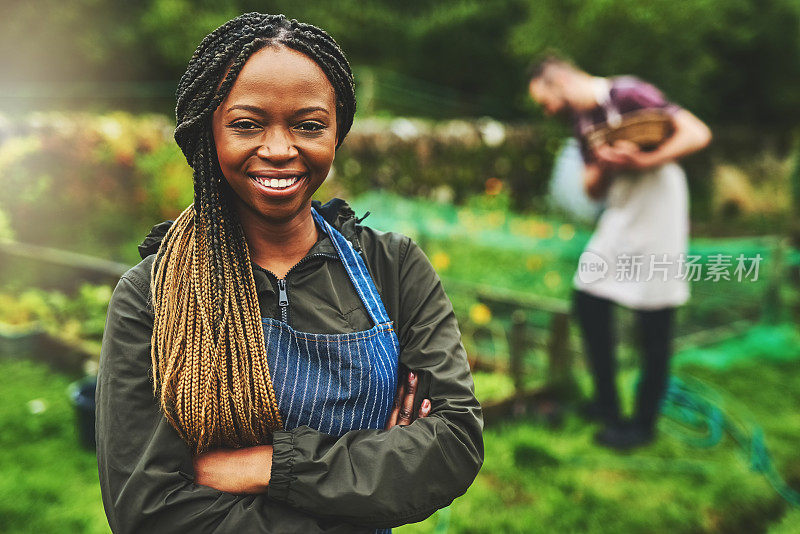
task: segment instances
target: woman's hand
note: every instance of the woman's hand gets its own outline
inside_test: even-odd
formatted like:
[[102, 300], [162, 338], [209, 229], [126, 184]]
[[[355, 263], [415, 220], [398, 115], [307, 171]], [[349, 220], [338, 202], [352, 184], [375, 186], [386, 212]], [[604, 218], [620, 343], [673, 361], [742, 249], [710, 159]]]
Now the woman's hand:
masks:
[[[408, 375], [407, 380], [400, 383], [397, 390], [393, 408], [385, 428], [387, 430], [396, 425], [403, 426], [410, 425], [414, 419], [412, 411], [418, 384], [418, 377], [412, 370]], [[429, 399], [425, 399], [421, 404], [418, 417], [423, 418], [428, 416], [431, 410], [431, 404]]]
[[[268, 486], [271, 473], [273, 447], [264, 445], [238, 449], [215, 449], [194, 457], [193, 462], [195, 474], [195, 483], [233, 494], [253, 494], [264, 493]], [[403, 426], [409, 425], [414, 419], [412, 412], [419, 379], [414, 372], [410, 372], [406, 380], [400, 383], [397, 390], [393, 408], [385, 429], [398, 425]], [[417, 417], [426, 418], [431, 410], [430, 399], [425, 399], [422, 403]]]
[[194, 457], [193, 462], [195, 474], [195, 483], [199, 485], [208, 486], [221, 491], [234, 494], [256, 494], [265, 492], [269, 483], [271, 472], [273, 447], [264, 445], [237, 449], [215, 449]]

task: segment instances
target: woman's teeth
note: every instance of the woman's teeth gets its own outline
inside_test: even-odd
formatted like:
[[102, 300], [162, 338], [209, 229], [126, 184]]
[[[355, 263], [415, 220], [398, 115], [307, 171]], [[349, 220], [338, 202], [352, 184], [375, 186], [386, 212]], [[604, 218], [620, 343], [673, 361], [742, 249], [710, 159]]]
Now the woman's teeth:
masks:
[[256, 176], [252, 177], [263, 186], [278, 189], [286, 188], [295, 184], [301, 177], [292, 177], [287, 179], [283, 179], [267, 178]]

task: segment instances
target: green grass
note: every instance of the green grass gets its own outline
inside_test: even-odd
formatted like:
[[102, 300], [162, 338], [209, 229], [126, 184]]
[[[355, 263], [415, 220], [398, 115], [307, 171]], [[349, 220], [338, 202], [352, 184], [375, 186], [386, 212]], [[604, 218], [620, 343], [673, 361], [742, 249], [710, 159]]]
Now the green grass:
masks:
[[[569, 414], [560, 428], [551, 428], [520, 420], [485, 430], [486, 463], [472, 487], [449, 508], [449, 532], [479, 533], [530, 532], [642, 533], [647, 532], [800, 533], [798, 510], [790, 510], [762, 476], [750, 470], [747, 456], [729, 436], [713, 448], [697, 448], [685, 442], [680, 425], [665, 418], [660, 424], [660, 439], [654, 444], [629, 454], [616, 454], [593, 445], [592, 436], [596, 428]], [[108, 532], [99, 493], [94, 453], [78, 447], [73, 410], [66, 393], [70, 379], [29, 361], [0, 359], [0, 373], [4, 379], [0, 394], [0, 517], [3, 533], [83, 533]], [[727, 410], [737, 418], [761, 425], [777, 469], [794, 488], [800, 487], [800, 455], [796, 454], [800, 433], [800, 360], [741, 361], [723, 370], [685, 364], [676, 371], [679, 376], [701, 380], [719, 392]], [[502, 397], [511, 389], [510, 380], [501, 376], [476, 372], [476, 391], [482, 399]], [[399, 534], [434, 533], [443, 513], [439, 512], [426, 521], [394, 530]], [[620, 378], [621, 387], [629, 389], [635, 378], [629, 370]], [[31, 412], [31, 401], [41, 401], [47, 409], [35, 415]], [[767, 350], [795, 350], [767, 346]]]
[[[780, 534], [800, 532], [800, 516], [783, 501], [763, 477], [750, 469], [748, 456], [729, 435], [711, 448], [699, 448], [688, 443], [686, 429], [674, 420], [662, 418], [659, 439], [655, 444], [627, 454], [617, 454], [593, 445], [592, 434], [599, 428], [570, 415], [562, 427], [554, 429], [519, 421], [488, 429], [485, 433], [485, 464], [471, 489], [450, 506], [449, 521], [442, 520], [441, 511], [426, 521], [395, 530], [400, 534], [435, 533], [437, 525], [449, 523], [450, 532], [489, 533], [497, 532], [676, 533], [704, 532], [735, 533], [769, 532]], [[686, 364], [677, 370], [677, 376], [701, 381], [718, 393], [726, 412], [738, 421], [762, 427], [775, 466], [787, 482], [800, 489], [800, 455], [796, 454], [800, 435], [800, 360], [768, 362], [756, 358], [720, 370]], [[511, 384], [479, 372], [475, 376], [477, 394], [503, 395], [511, 390]], [[628, 401], [635, 376], [630, 370], [620, 380]], [[795, 346], [784, 346], [778, 352], [796, 353]]]
[[[47, 367], [24, 360], [4, 360], [0, 361], [0, 375], [4, 384], [0, 388], [0, 498], [0, 531], [11, 533], [109, 533], [100, 497], [96, 459], [94, 452], [79, 448], [73, 408], [67, 395], [70, 378], [51, 372]], [[44, 406], [44, 411], [34, 414], [30, 406]]]

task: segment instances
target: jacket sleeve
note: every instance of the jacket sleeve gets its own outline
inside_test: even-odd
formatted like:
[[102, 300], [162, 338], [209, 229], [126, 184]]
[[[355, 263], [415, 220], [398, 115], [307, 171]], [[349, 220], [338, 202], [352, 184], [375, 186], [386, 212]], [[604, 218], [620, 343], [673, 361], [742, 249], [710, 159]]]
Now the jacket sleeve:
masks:
[[153, 320], [147, 297], [147, 283], [129, 273], [121, 279], [114, 292], [109, 306], [98, 375], [96, 424], [97, 454], [102, 498], [111, 529], [116, 533], [153, 533], [306, 532], [313, 533], [354, 532], [355, 526], [318, 518], [261, 495], [239, 496], [194, 484], [191, 451], [161, 414], [153, 394], [150, 377], [150, 342]]
[[426, 397], [432, 401], [432, 414], [405, 427], [396, 426], [388, 430], [354, 430], [339, 438], [319, 432], [306, 426], [275, 434], [272, 475], [267, 494], [300, 510], [372, 527], [390, 527], [422, 520], [463, 494], [475, 478], [483, 462], [482, 418], [480, 406], [474, 395], [474, 387], [453, 309], [434, 270], [419, 247], [406, 238], [405, 250], [396, 281], [401, 287], [398, 317], [401, 349], [400, 362], [420, 376], [418, 401]]

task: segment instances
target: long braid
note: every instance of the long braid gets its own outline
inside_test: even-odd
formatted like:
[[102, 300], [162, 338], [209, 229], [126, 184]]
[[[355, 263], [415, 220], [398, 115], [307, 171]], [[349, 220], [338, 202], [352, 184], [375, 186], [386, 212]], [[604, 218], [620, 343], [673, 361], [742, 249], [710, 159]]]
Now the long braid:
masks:
[[303, 53], [319, 65], [335, 90], [337, 119], [337, 148], [351, 127], [355, 108], [353, 76], [346, 58], [334, 40], [319, 28], [277, 15], [249, 13], [225, 23], [204, 38], [192, 56], [177, 89], [175, 138], [193, 170], [194, 203], [181, 213], [163, 239], [153, 266], [151, 290], [154, 318], [151, 352], [155, 392], [166, 417], [196, 454], [218, 446], [241, 447], [271, 442], [271, 432], [283, 426], [266, 357], [266, 347], [248, 246], [242, 228], [227, 196], [232, 195], [220, 170], [210, 125], [213, 113], [227, 95], [248, 58], [263, 46], [283, 45]]

